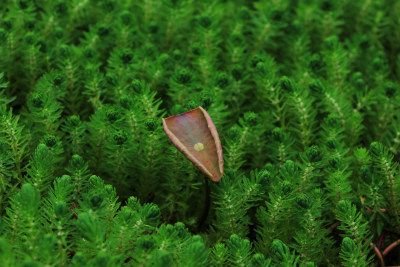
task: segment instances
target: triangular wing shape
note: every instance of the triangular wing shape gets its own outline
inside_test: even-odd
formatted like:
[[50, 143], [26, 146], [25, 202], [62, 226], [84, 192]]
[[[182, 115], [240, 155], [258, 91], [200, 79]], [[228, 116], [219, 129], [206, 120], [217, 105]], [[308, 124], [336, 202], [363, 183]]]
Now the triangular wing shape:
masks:
[[195, 166], [214, 182], [218, 182], [221, 178], [223, 174], [223, 154], [220, 140], [215, 125], [207, 112], [202, 107], [198, 107], [194, 109], [181, 114], [162, 119], [164, 130], [171, 141], [179, 151], [181, 151]]

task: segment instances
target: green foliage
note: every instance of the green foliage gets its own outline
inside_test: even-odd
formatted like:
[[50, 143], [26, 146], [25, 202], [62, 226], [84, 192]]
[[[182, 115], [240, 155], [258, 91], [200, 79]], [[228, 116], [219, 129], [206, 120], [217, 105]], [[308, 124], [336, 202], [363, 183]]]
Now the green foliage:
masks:
[[[0, 260], [2, 266], [318, 266], [368, 266], [374, 264], [399, 265], [400, 205], [399, 153], [400, 149], [400, 1], [375, 0], [243, 1], [110, 0], [92, 1], [1, 0], [0, 11]], [[212, 183], [172, 145], [163, 131], [161, 119], [199, 107], [206, 109], [216, 125], [223, 149], [225, 172], [220, 182]]]
[[[370, 235], [367, 222], [363, 219], [362, 214], [356, 211], [356, 206], [345, 200], [341, 200], [338, 204], [336, 208], [336, 215], [337, 219], [342, 223], [338, 228], [344, 231], [344, 237], [341, 249], [342, 255], [341, 255], [349, 264], [351, 263], [355, 264], [356, 262], [354, 261], [356, 257], [357, 259], [357, 266], [365, 266], [369, 265], [371, 260], [367, 257], [369, 249]], [[353, 255], [350, 258], [346, 255], [359, 252], [357, 257]]]
[[360, 247], [357, 247], [355, 241], [348, 237], [345, 237], [342, 242], [340, 255], [343, 260], [346, 261], [342, 264], [345, 266], [367, 266], [364, 264], [367, 264], [366, 259], [366, 255], [362, 253]]

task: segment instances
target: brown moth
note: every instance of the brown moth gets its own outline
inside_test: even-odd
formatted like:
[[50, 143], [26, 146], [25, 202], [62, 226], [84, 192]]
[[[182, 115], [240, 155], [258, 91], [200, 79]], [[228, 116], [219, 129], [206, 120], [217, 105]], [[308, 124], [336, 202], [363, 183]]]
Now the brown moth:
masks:
[[198, 107], [194, 109], [177, 115], [162, 119], [164, 131], [176, 148], [180, 151], [206, 176], [214, 182], [218, 182], [221, 178], [223, 174], [223, 164], [224, 166], [222, 147], [216, 127], [208, 113], [201, 107]]

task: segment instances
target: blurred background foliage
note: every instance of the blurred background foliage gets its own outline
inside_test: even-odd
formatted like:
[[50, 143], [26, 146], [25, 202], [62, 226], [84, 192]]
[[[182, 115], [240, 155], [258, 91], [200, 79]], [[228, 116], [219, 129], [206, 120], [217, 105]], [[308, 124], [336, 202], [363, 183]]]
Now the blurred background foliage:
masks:
[[[392, 264], [400, 263], [399, 248], [384, 249], [400, 238], [400, 177], [398, 166], [400, 143], [400, 55], [400, 2], [393, 0], [311, 0], [235, 1], [123, 0], [73, 0], [69, 1], [23, 0], [2, 0], [0, 11], [0, 201], [1, 222], [0, 257], [9, 266], [25, 264], [93, 266], [131, 265], [136, 266], [295, 266], [366, 266], [374, 262]], [[216, 124], [224, 149], [225, 175], [219, 183], [211, 184], [170, 142], [162, 130], [161, 119], [198, 107], [205, 107]], [[384, 254], [380, 260], [376, 249]]]

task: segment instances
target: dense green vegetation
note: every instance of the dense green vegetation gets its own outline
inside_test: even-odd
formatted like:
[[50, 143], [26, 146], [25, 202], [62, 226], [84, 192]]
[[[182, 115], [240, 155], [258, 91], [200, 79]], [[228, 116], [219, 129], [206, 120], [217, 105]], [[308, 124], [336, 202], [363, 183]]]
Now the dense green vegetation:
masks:
[[[0, 258], [1, 266], [320, 266], [341, 266], [400, 265], [400, 250], [396, 242], [400, 237], [400, 177], [399, 162], [400, 140], [400, 2], [393, 0], [305, 0], [238, 1], [124, 0], [56, 0], [2, 0], [0, 6]], [[161, 118], [178, 114], [199, 106], [208, 111], [218, 130], [224, 152], [225, 172], [220, 182], [212, 183], [172, 145], [162, 128]]]

